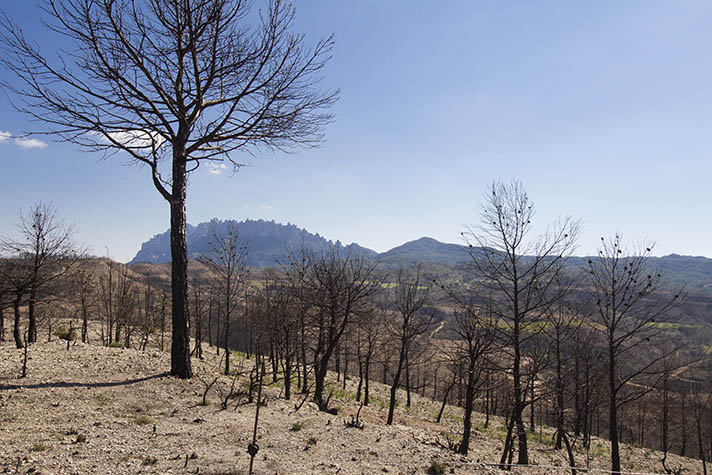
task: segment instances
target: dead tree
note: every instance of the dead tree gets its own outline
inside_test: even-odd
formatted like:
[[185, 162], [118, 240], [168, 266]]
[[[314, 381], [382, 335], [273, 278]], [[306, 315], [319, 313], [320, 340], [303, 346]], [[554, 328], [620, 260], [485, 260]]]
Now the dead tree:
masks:
[[[579, 222], [566, 218], [558, 222], [543, 234], [537, 237], [530, 236], [535, 213], [533, 205], [520, 182], [514, 181], [508, 184], [500, 182], [492, 183], [481, 207], [481, 223], [468, 229], [463, 236], [469, 246], [470, 266], [474, 279], [484, 287], [482, 293], [488, 301], [487, 305], [498, 320], [498, 337], [511, 362], [507, 371], [511, 374], [513, 398], [512, 418], [518, 441], [518, 464], [529, 464], [527, 436], [522, 414], [529, 403], [525, 396], [527, 375], [522, 373], [523, 346], [527, 340], [541, 331], [538, 322], [544, 320], [545, 313], [561, 296], [552, 291], [554, 284], [562, 276], [564, 259], [572, 253], [580, 227]], [[510, 450], [512, 444], [505, 443], [505, 450]]]
[[[26, 287], [28, 311], [28, 343], [37, 342], [37, 323], [36, 308], [39, 301], [43, 296], [43, 291], [53, 283], [68, 275], [81, 261], [80, 256], [82, 252], [75, 240], [75, 230], [58, 219], [55, 207], [50, 203], [39, 203], [34, 205], [26, 215], [21, 215], [17, 229], [21, 240], [0, 239], [0, 250], [3, 254], [18, 257], [14, 264], [14, 271], [20, 279], [27, 279], [28, 283]], [[18, 276], [23, 273], [25, 277]]]
[[71, 274], [71, 288], [74, 299], [79, 308], [79, 312], [81, 317], [81, 339], [82, 343], [88, 343], [89, 338], [88, 334], [89, 330], [89, 319], [90, 315], [95, 308], [97, 303], [97, 285], [96, 280], [92, 274], [82, 269]]
[[479, 309], [473, 305], [460, 304], [456, 308], [453, 318], [453, 330], [458, 338], [453, 341], [450, 356], [451, 360], [460, 363], [465, 372], [465, 398], [463, 424], [463, 434], [457, 450], [461, 455], [468, 455], [469, 448], [475, 399], [487, 381], [484, 375], [488, 365], [488, 360], [494, 347], [494, 320], [486, 309]]
[[224, 0], [163, 0], [137, 1], [48, 0], [44, 5], [48, 29], [74, 46], [45, 57], [35, 42], [27, 39], [18, 25], [6, 16], [0, 16], [0, 42], [3, 47], [2, 62], [18, 79], [1, 85], [19, 98], [16, 108], [48, 126], [42, 133], [53, 133], [85, 150], [111, 155], [118, 153], [148, 167], [154, 187], [169, 205], [171, 218], [172, 331], [171, 374], [187, 379], [191, 374], [189, 339], [186, 228], [187, 175], [202, 163], [228, 161], [239, 168], [235, 152], [317, 145], [321, 140], [323, 127], [332, 117], [324, 111], [335, 102], [338, 92], [319, 92], [320, 72], [330, 57], [332, 37], [318, 41], [313, 48], [306, 47], [304, 34], [292, 33], [294, 10], [292, 3], [270, 0], [267, 8], [258, 15], [250, 11], [251, 2]]
[[568, 276], [562, 276], [562, 280], [556, 283], [554, 291], [560, 293], [561, 297], [546, 312], [547, 321], [545, 334], [551, 343], [551, 348], [553, 356], [553, 393], [556, 431], [555, 448], [561, 450], [564, 446], [566, 414], [566, 391], [570, 384], [574, 368], [566, 364], [575, 349], [572, 343], [575, 339], [576, 333], [588, 320], [585, 311], [586, 307], [570, 299], [571, 291], [576, 282]]
[[421, 312], [428, 301], [431, 286], [422, 281], [420, 268], [416, 269], [415, 276], [410, 280], [406, 274], [406, 270], [401, 266], [398, 272], [394, 294], [395, 313], [386, 322], [386, 327], [392, 341], [396, 342], [398, 355], [390, 391], [389, 409], [386, 423], [390, 426], [393, 422], [397, 393], [404, 365], [407, 365], [409, 353], [412, 349], [417, 339], [426, 333], [432, 323], [433, 315]]
[[645, 348], [658, 343], [664, 332], [664, 324], [669, 310], [681, 301], [679, 293], [663, 291], [663, 274], [651, 266], [649, 259], [652, 244], [631, 250], [623, 248], [621, 236], [617, 234], [608, 240], [602, 238], [597, 257], [588, 261], [591, 286], [595, 295], [596, 328], [600, 333], [605, 346], [604, 354], [607, 377], [609, 416], [608, 426], [611, 445], [611, 471], [620, 473], [619, 424], [619, 411], [621, 407], [640, 398], [653, 388], [655, 384], [648, 381], [651, 375], [661, 376], [655, 366], [667, 356], [663, 353], [642, 358]]
[[135, 329], [135, 314], [137, 310], [138, 300], [135, 285], [129, 270], [126, 266], [114, 262], [108, 258], [106, 274], [99, 277], [99, 297], [102, 316], [102, 343], [106, 345], [117, 344], [122, 344], [122, 337], [124, 346], [130, 346], [132, 333]]
[[[203, 351], [202, 347], [204, 320], [211, 310], [209, 305], [206, 306], [205, 297], [205, 291], [197, 281], [196, 277], [193, 277], [191, 285], [192, 289], [192, 309], [191, 313], [193, 322], [195, 339], [195, 345], [191, 354], [196, 356], [202, 360], [203, 358]], [[208, 325], [208, 331], [210, 331], [210, 327]]]
[[296, 307], [296, 298], [288, 281], [274, 273], [270, 272], [265, 280], [264, 285], [257, 293], [257, 298], [261, 299], [263, 308], [263, 317], [260, 324], [269, 326], [269, 336], [273, 350], [272, 369], [275, 376], [281, 364], [284, 384], [284, 396], [287, 400], [291, 399], [292, 391], [292, 377], [295, 371], [299, 374], [299, 368], [296, 363], [298, 346], [299, 320]]
[[368, 406], [370, 401], [370, 370], [375, 351], [383, 337], [383, 328], [388, 312], [384, 305], [372, 304], [363, 312], [359, 316], [357, 323], [357, 354], [359, 370], [359, 381], [357, 389], [356, 400], [360, 402], [363, 388], [363, 402], [364, 406]]
[[13, 256], [11, 257], [2, 257], [0, 264], [0, 271], [2, 280], [2, 284], [8, 300], [10, 300], [13, 311], [13, 338], [17, 349], [23, 349], [28, 338], [23, 338], [23, 334], [28, 333], [22, 331], [21, 324], [21, 306], [25, 305], [28, 291], [31, 284], [32, 278], [29, 268], [28, 257]]
[[219, 234], [216, 228], [213, 229], [210, 245], [211, 251], [206, 255], [201, 257], [201, 261], [207, 265], [217, 276], [217, 287], [219, 298], [221, 302], [224, 346], [225, 358], [224, 375], [230, 375], [230, 354], [231, 322], [237, 311], [245, 283], [246, 268], [245, 264], [247, 253], [247, 247], [239, 241], [237, 226], [231, 223], [223, 234]]
[[710, 444], [710, 450], [712, 450], [712, 443], [709, 442], [712, 440], [712, 425], [708, 426], [708, 431], [705, 430], [705, 418], [709, 417], [712, 421], [712, 392], [708, 388], [704, 388], [702, 382], [698, 380], [693, 384], [690, 404], [692, 407], [692, 414], [694, 419], [697, 444], [698, 457], [702, 465], [702, 474], [707, 475], [707, 464], [708, 458], [706, 457], [707, 445]]
[[337, 245], [333, 245], [322, 251], [303, 249], [296, 255], [292, 256], [287, 272], [294, 287], [299, 290], [296, 294], [309, 309], [305, 319], [305, 324], [314, 360], [313, 364], [315, 381], [314, 398], [320, 410], [328, 411], [328, 400], [324, 398], [325, 379], [331, 358], [348, 326], [352, 324], [356, 315], [362, 312], [372, 296], [381, 288], [375, 269], [375, 263], [358, 254], [351, 248], [345, 249]]

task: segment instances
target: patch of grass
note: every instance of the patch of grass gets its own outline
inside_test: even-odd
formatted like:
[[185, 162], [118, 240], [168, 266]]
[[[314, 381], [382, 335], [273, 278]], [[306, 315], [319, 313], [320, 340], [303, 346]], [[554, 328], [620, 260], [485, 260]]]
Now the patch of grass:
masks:
[[555, 445], [555, 441], [550, 434], [544, 433], [534, 432], [528, 431], [527, 435], [530, 440], [535, 441], [539, 443], [544, 445], [551, 446]]
[[303, 426], [304, 425], [300, 422], [295, 422], [292, 426], [290, 430], [290, 431], [295, 432], [297, 432], [301, 430]]
[[351, 399], [355, 400], [355, 396], [356, 395], [342, 389], [341, 387], [327, 386], [325, 393], [327, 394], [331, 393], [333, 399], [340, 399], [342, 400]]
[[43, 452], [51, 449], [51, 446], [47, 444], [41, 443], [36, 443], [31, 446], [30, 450], [33, 452]]
[[460, 415], [448, 413], [445, 416], [446, 418], [455, 422], [459, 423], [463, 422], [463, 418]]
[[97, 394], [94, 398], [96, 402], [99, 406], [104, 406], [111, 402], [112, 401], [111, 397], [108, 396], [103, 394]]
[[108, 346], [110, 348], [120, 348], [122, 347], [121, 343], [114, 341], [115, 342], [111, 342]]
[[138, 425], [146, 425], [155, 423], [155, 421], [149, 417], [145, 415], [140, 415], [134, 419], [134, 422]]

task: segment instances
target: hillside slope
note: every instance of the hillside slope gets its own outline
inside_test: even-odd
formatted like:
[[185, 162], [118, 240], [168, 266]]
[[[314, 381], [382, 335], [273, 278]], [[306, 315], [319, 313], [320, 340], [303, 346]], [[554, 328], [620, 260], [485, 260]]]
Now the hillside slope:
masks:
[[[22, 352], [3, 342], [0, 346], [0, 471], [14, 473], [179, 473], [227, 474], [246, 473], [250, 460], [245, 450], [252, 434], [256, 404], [242, 403], [221, 411], [215, 390], [208, 392], [209, 406], [199, 405], [207, 382], [213, 379], [218, 361], [213, 351], [208, 351], [205, 361], [194, 360], [196, 377], [185, 382], [168, 376], [163, 372], [170, 366], [167, 352], [127, 350], [75, 343], [68, 352], [63, 341], [37, 343], [31, 347], [28, 378], [19, 379]], [[365, 429], [347, 428], [343, 422], [359, 409], [352, 397], [355, 381], [349, 381], [346, 392], [336, 392], [331, 404], [339, 410], [338, 417], [320, 412], [309, 401], [295, 412], [297, 401], [282, 400], [278, 383], [266, 388], [266, 406], [261, 408], [258, 434], [260, 450], [255, 461], [256, 473], [426, 473], [434, 462], [444, 465], [448, 473], [502, 473], [486, 464], [498, 460], [503, 428], [497, 419], [485, 430], [479, 414], [470, 457], [457, 456], [442, 446], [448, 437], [456, 437], [461, 425], [461, 409], [448, 407], [441, 425], [433, 421], [439, 405], [426, 398], [415, 397], [412, 408], [398, 407], [394, 426], [384, 426], [386, 388], [374, 383], [373, 404], [360, 412]], [[540, 467], [515, 469], [512, 473], [568, 473], [563, 452], [551, 451], [546, 430], [541, 444], [532, 437], [531, 457]], [[661, 471], [659, 452], [623, 446], [624, 469], [650, 473]], [[606, 468], [607, 443], [594, 439], [592, 467]], [[698, 462], [671, 455], [670, 464], [684, 466], [693, 473], [698, 467]], [[226, 388], [230, 381], [222, 375], [217, 383]], [[577, 451], [578, 460], [583, 464], [584, 454]]]

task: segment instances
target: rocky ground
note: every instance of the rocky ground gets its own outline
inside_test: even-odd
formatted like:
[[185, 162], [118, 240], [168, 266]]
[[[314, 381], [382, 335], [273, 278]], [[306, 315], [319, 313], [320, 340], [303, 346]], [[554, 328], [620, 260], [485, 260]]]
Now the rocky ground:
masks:
[[[222, 376], [207, 394], [208, 405], [200, 404], [207, 384], [215, 378], [219, 361], [211, 348], [203, 361], [194, 359], [195, 378], [184, 382], [165, 374], [170, 365], [169, 355], [155, 350], [141, 351], [75, 343], [67, 350], [65, 341], [39, 342], [30, 347], [27, 378], [20, 378], [23, 354], [9, 343], [0, 343], [0, 473], [183, 473], [228, 474], [248, 473], [250, 458], [246, 450], [252, 435], [256, 404], [234, 401], [227, 410], [221, 408], [218, 387], [227, 390], [232, 379]], [[448, 436], [455, 437], [461, 425], [461, 410], [448, 406], [441, 425], [434, 422], [439, 406], [426, 398], [416, 397], [411, 408], [398, 407], [394, 426], [385, 426], [386, 388], [377, 384], [371, 406], [361, 409], [362, 430], [344, 425], [359, 408], [353, 397], [355, 381], [348, 382], [346, 391], [336, 390], [331, 403], [338, 409], [338, 416], [322, 413], [309, 401], [296, 410], [300, 397], [284, 401], [280, 384], [271, 384], [265, 391], [266, 406], [261, 407], [258, 432], [259, 451], [254, 461], [255, 473], [398, 473], [433, 473], [440, 467], [447, 473], [502, 473], [487, 464], [497, 461], [505, 431], [498, 420], [485, 429], [479, 414], [469, 457], [456, 456], [446, 448]], [[552, 450], [546, 430], [542, 437], [532, 434], [532, 461], [540, 467], [515, 470], [509, 473], [570, 473], [563, 453]], [[625, 446], [622, 453], [625, 470], [642, 473], [662, 473], [661, 453]], [[605, 469], [608, 463], [606, 441], [593, 440], [590, 467]], [[695, 474], [701, 467], [698, 461], [671, 456], [670, 465]], [[586, 466], [586, 453], [577, 451], [577, 464]], [[252, 368], [253, 362], [247, 359], [242, 368]], [[235, 386], [244, 390], [245, 378]], [[234, 367], [239, 367], [240, 358], [236, 354]]]

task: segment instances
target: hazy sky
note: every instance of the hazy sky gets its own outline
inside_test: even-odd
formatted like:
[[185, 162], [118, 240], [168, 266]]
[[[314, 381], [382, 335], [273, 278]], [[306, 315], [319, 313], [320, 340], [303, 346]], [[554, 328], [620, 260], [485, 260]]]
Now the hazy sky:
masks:
[[[290, 222], [331, 239], [352, 242], [380, 251], [425, 236], [456, 243], [465, 224], [478, 221], [477, 206], [489, 181], [521, 179], [538, 209], [537, 222], [542, 228], [562, 214], [584, 221], [578, 254], [593, 252], [600, 237], [619, 231], [630, 241], [643, 237], [657, 241], [655, 254], [675, 253], [712, 256], [712, 159], [712, 1], [545, 2], [457, 1], [297, 1], [297, 29], [306, 32], [310, 41], [335, 33], [334, 57], [325, 71], [324, 88], [341, 88], [341, 99], [333, 109], [337, 120], [327, 128], [324, 146], [288, 155], [234, 156], [251, 165], [236, 172], [203, 166], [189, 178], [188, 221], [194, 224], [214, 218], [261, 219]], [[0, 235], [10, 234], [20, 212], [39, 200], [53, 201], [64, 220], [77, 226], [79, 237], [99, 255], [108, 252], [118, 260], [130, 260], [145, 240], [169, 228], [168, 206], [152, 186], [148, 169], [128, 166], [120, 156], [105, 161], [43, 136], [37, 141], [19, 141], [3, 136], [40, 127], [14, 111], [4, 95], [0, 99]], [[57, 44], [41, 25], [35, 2], [3, 2], [2, 6], [52, 58]]]

